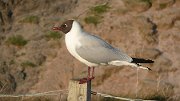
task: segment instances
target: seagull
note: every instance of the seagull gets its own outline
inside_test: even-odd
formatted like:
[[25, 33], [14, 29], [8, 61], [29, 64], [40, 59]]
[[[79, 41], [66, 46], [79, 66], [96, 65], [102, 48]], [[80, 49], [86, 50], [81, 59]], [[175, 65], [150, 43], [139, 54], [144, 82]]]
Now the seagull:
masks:
[[[143, 67], [140, 63], [151, 63], [155, 62], [149, 59], [137, 58], [133, 58], [127, 55], [126, 53], [119, 49], [114, 47], [110, 44], [99, 37], [89, 33], [85, 31], [82, 27], [80, 23], [79, 23], [75, 20], [67, 20], [59, 26], [55, 26], [54, 25], [53, 30], [59, 31], [63, 31], [61, 32], [65, 33], [65, 42], [67, 49], [70, 53], [73, 56], [78, 60], [88, 66], [88, 74], [87, 78], [82, 78], [79, 83], [82, 84], [95, 78], [94, 75], [94, 68], [100, 65], [111, 65], [118, 66], [127, 65], [133, 67], [141, 68], [147, 70], [151, 70], [151, 69], [147, 67]], [[92, 67], [92, 71], [91, 73], [91, 69]]]

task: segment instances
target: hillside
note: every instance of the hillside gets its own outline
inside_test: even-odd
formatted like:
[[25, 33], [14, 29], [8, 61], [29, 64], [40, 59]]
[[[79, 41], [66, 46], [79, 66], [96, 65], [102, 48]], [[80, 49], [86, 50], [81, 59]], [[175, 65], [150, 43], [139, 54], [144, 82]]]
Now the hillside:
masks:
[[[117, 96], [136, 98], [149, 99], [170, 100], [176, 101], [180, 100], [180, 49], [180, 0], [96, 0], [19, 0], [0, 0], [0, 94], [14, 94], [34, 92], [40, 92], [63, 89], [67, 89], [69, 80], [73, 78], [86, 76], [87, 72], [87, 66], [81, 63], [70, 55], [66, 48], [64, 40], [64, 34], [60, 32], [55, 32], [51, 30], [54, 25], [59, 25], [68, 19], [75, 19], [80, 22], [85, 30], [101, 37], [112, 45], [121, 49], [129, 55], [133, 57], [149, 58], [155, 61], [156, 63], [144, 65], [151, 68], [152, 72], [141, 70], [127, 66], [120, 67], [108, 66], [101, 66], [95, 70], [95, 78], [93, 81], [93, 89], [99, 92], [110, 94]], [[53, 98], [41, 98], [37, 101], [44, 101], [47, 99], [52, 99], [56, 101], [58, 97]], [[7, 97], [7, 99], [0, 98], [0, 101], [6, 100], [9, 101]], [[29, 99], [26, 101], [35, 101], [35, 99]], [[15, 100], [19, 101], [19, 99], [12, 99]]]

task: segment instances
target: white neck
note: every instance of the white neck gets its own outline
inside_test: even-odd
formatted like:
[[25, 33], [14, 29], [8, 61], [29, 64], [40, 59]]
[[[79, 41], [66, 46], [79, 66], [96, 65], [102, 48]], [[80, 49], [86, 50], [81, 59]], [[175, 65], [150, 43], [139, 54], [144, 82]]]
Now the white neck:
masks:
[[71, 29], [67, 34], [74, 34], [72, 35], [82, 34], [83, 30], [81, 27], [81, 25], [76, 21], [74, 21]]

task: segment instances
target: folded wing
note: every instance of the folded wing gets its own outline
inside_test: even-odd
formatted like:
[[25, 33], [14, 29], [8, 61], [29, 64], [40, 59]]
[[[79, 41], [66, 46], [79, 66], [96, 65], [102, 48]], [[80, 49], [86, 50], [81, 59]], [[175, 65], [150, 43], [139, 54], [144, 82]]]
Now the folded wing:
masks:
[[86, 60], [93, 63], [97, 63], [98, 64], [103, 63], [107, 64], [108, 62], [115, 61], [115, 60], [131, 62], [132, 60], [132, 58], [128, 56], [128, 55], [121, 51], [113, 47], [109, 44], [100, 38], [96, 36], [92, 35], [88, 35], [90, 34], [83, 36], [84, 37], [80, 39], [81, 46], [77, 47], [76, 46], [76, 51], [80, 56], [81, 57]]

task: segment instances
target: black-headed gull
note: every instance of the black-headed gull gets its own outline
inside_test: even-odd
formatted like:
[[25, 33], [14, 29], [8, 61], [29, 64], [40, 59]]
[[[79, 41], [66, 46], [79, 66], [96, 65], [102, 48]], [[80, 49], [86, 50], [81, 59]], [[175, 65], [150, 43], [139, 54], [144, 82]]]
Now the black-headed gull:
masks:
[[[152, 70], [150, 68], [141, 66], [139, 63], [152, 63], [155, 61], [138, 58], [132, 58], [122, 51], [112, 46], [108, 43], [99, 37], [91, 34], [83, 30], [83, 29], [79, 23], [75, 20], [66, 20], [61, 26], [57, 27], [53, 27], [53, 30], [58, 30], [63, 32], [64, 34], [65, 32], [65, 40], [66, 46], [69, 52], [77, 59], [88, 66], [88, 77], [81, 80], [80, 79], [80, 83], [84, 83], [90, 80], [94, 79], [94, 75], [93, 77], [94, 72], [94, 67], [101, 65], [113, 65], [117, 66], [128, 65], [134, 67], [140, 68], [148, 70]], [[92, 72], [92, 76], [90, 76], [91, 68], [89, 67], [92, 67], [93, 68]]]

